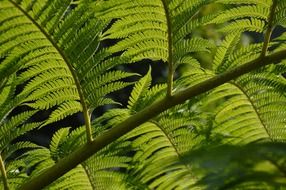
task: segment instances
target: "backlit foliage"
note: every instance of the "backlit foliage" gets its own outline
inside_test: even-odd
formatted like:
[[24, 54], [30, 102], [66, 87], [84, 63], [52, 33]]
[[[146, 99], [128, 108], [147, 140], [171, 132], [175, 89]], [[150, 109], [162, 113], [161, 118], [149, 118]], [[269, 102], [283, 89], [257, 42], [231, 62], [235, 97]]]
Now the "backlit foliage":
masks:
[[[1, 189], [17, 189], [37, 176], [91, 140], [101, 136], [105, 132], [165, 97], [169, 86], [175, 94], [258, 58], [285, 50], [286, 33], [272, 39], [271, 34], [276, 27], [286, 27], [286, 2], [282, 0], [93, 0], [0, 0], [0, 133]], [[283, 75], [286, 71], [286, 60], [252, 71], [198, 96], [189, 98], [185, 103], [176, 105], [145, 122], [94, 154], [88, 159], [49, 185], [44, 189], [103, 189], [156, 189], [160, 190], [177, 189], [252, 189], [256, 187], [262, 189], [286, 188], [285, 158], [286, 122], [286, 80]], [[20, 137], [32, 130], [36, 130], [80, 112], [84, 113], [85, 124], [74, 129], [61, 125], [53, 135], [49, 147], [44, 147], [29, 141], [22, 141]], [[139, 74], [126, 71], [130, 64], [144, 64], [144, 62], [170, 67], [168, 76], [177, 75], [172, 84], [166, 79], [166, 83], [155, 84], [152, 80], [152, 67], [136, 81]], [[132, 85], [127, 106], [115, 101], [109, 94]], [[89, 117], [97, 108], [111, 104], [118, 105], [95, 118]], [[264, 35], [264, 40], [253, 43], [249, 34]], [[49, 116], [40, 121], [34, 119], [45, 110], [50, 110]], [[206, 158], [209, 153], [213, 161], [197, 162], [195, 154]], [[252, 154], [247, 157], [236, 157], [238, 153], [247, 154], [249, 150]], [[216, 38], [205, 33], [212, 28]], [[256, 151], [264, 158], [258, 158], [252, 155]], [[112, 41], [111, 45], [106, 45], [106, 41]], [[205, 9], [212, 10], [204, 14]], [[237, 163], [243, 164], [240, 169]], [[21, 111], [14, 112], [16, 108]]]

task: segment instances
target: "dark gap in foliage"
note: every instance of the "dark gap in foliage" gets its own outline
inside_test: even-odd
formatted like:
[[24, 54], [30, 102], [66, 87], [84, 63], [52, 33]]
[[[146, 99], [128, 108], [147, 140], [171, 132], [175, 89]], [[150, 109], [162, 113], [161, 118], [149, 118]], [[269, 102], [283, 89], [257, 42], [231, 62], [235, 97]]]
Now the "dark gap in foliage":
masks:
[[274, 39], [276, 40], [275, 41], [279, 43], [275, 44], [268, 49], [271, 51], [273, 50], [282, 44], [285, 43], [285, 40], [276, 39], [275, 38], [279, 37], [280, 36], [284, 33], [286, 32], [286, 28], [284, 28], [280, 26], [279, 26], [275, 28], [272, 34], [271, 39]]
[[[54, 133], [61, 128], [67, 127], [71, 127], [71, 129], [74, 129], [78, 127], [78, 126], [82, 126], [84, 122], [82, 113], [76, 113], [70, 116], [69, 116], [64, 119], [57, 122], [52, 123], [39, 129], [35, 129], [26, 133], [22, 136], [18, 138], [17, 137], [17, 141], [26, 141], [28, 140], [42, 146], [49, 147], [51, 139]], [[41, 121], [42, 121], [48, 118], [48, 117], [52, 111], [53, 110], [44, 110], [39, 112], [30, 119], [34, 122]]]
[[245, 35], [250, 36], [254, 43], [260, 43], [264, 41], [264, 37], [263, 33], [256, 32], [250, 31], [246, 32], [243, 33], [245, 34], [247, 34]]
[[286, 32], [286, 28], [283, 27], [279, 25], [275, 27], [272, 33], [271, 39], [272, 39], [276, 38], [280, 36], [285, 32]]

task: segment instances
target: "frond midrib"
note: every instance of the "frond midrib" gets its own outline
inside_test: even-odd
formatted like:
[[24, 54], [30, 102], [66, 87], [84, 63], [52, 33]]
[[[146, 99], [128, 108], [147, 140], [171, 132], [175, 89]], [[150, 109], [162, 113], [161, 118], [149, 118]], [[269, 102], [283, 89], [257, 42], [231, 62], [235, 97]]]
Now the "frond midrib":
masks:
[[265, 124], [264, 123], [263, 119], [261, 118], [257, 108], [253, 101], [243, 88], [238, 84], [234, 82], [229, 82], [229, 84], [233, 85], [239, 90], [243, 93], [250, 103], [252, 107], [255, 112], [255, 113], [267, 135], [272, 142], [273, 140]]
[[37, 22], [21, 7], [15, 2], [11, 0], [8, 1], [12, 4], [28, 18], [40, 31], [52, 45], [57, 51], [63, 59], [66, 64], [68, 67], [69, 71], [70, 71], [75, 83], [79, 96], [81, 104], [83, 108], [83, 111], [86, 128], [87, 138], [88, 142], [90, 142], [94, 139], [92, 139], [92, 135], [90, 119], [88, 108], [85, 100], [83, 92], [81, 86], [80, 81], [71, 63], [68, 58], [65, 54], [57, 44], [52, 38], [45, 30], [45, 29], [41, 27], [41, 25]]
[[92, 182], [92, 180], [90, 176], [91, 176], [89, 172], [86, 167], [89, 167], [84, 163], [81, 164], [81, 165], [87, 176], [88, 180], [90, 184], [93, 189], [97, 189], [96, 188]]
[[2, 158], [1, 153], [0, 156], [0, 167], [2, 179], [2, 183], [3, 183], [4, 190], [9, 190], [8, 182], [7, 177], [6, 171], [3, 159]]
[[172, 96], [173, 80], [173, 71], [174, 73], [173, 64], [173, 47], [172, 25], [171, 16], [169, 10], [168, 5], [166, 0], [161, 0], [165, 13], [167, 24], [168, 49], [168, 59], [167, 57], [168, 63], [168, 68], [167, 85], [167, 96]]
[[[183, 160], [183, 157], [179, 151], [176, 146], [173, 142], [172, 139], [171, 139], [166, 131], [165, 129], [164, 131], [164, 127], [160, 125], [160, 123], [154, 120], [150, 120], [150, 122], [157, 126], [163, 133], [170, 143], [174, 149], [179, 159], [179, 160]], [[192, 174], [192, 170], [189, 165], [184, 162], [181, 162], [191, 174]]]

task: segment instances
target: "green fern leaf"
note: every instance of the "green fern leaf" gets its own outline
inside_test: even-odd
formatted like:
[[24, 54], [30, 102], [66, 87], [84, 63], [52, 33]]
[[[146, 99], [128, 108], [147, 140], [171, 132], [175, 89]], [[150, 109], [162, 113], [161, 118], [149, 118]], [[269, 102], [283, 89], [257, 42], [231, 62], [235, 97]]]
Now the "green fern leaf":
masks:
[[63, 140], [64, 139], [68, 136], [69, 132], [69, 128], [61, 128], [63, 129], [59, 129], [53, 136], [50, 144], [49, 150], [50, 148], [52, 158], [55, 160], [59, 160], [57, 159], [61, 157], [62, 153], [57, 151], [61, 150], [60, 149], [61, 144]]
[[265, 21], [259, 19], [253, 18], [249, 19], [243, 19], [237, 20], [233, 22], [219, 30], [220, 31], [225, 33], [229, 33], [241, 30], [242, 31], [246, 31], [259, 32], [259, 33], [263, 32], [263, 31], [265, 27]]
[[275, 11], [274, 19], [274, 23], [277, 25], [281, 25], [285, 27], [286, 21], [285, 17], [286, 13], [285, 11], [286, 5], [286, 3], [283, 1], [278, 1], [278, 3], [277, 7]]
[[58, 121], [68, 116], [78, 112], [82, 111], [82, 107], [80, 103], [76, 101], [68, 101], [68, 102], [61, 103], [57, 109], [53, 111], [47, 120], [44, 125], [50, 124], [50, 123]]
[[225, 10], [227, 11], [224, 11], [213, 20], [212, 21], [212, 22], [217, 23], [222, 23], [226, 22], [230, 20], [233, 20], [241, 18], [249, 17], [258, 18], [262, 19], [267, 20], [267, 16], [269, 13], [269, 6], [268, 8], [257, 6], [251, 6], [247, 5], [245, 6], [240, 6], [236, 8]]
[[136, 109], [136, 103], [137, 105], [141, 98], [143, 97], [150, 86], [151, 84], [151, 68], [149, 68], [149, 70], [147, 74], [141, 79], [136, 83], [131, 93], [128, 103], [128, 108], [131, 110], [138, 111], [140, 111]]

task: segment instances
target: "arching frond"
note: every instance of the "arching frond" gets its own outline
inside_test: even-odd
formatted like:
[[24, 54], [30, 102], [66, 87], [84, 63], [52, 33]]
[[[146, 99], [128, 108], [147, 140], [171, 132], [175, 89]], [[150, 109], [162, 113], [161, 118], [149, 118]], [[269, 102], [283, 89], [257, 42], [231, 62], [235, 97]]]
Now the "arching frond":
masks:
[[[24, 100], [25, 104], [38, 109], [48, 109], [55, 106], [59, 106], [52, 115], [56, 115], [60, 110], [69, 114], [62, 114], [60, 118], [81, 111], [81, 106], [75, 106], [80, 102], [89, 102], [92, 108], [113, 102], [107, 99], [103, 100], [106, 94], [125, 87], [129, 83], [117, 82], [119, 80], [133, 75], [121, 72], [111, 72], [108, 74], [103, 74], [108, 70], [115, 66], [115, 64], [109, 64], [109, 68], [100, 64], [110, 56], [103, 51], [98, 52], [98, 48], [100, 43], [99, 38], [100, 33], [108, 22], [103, 22], [95, 18], [93, 10], [88, 1], [84, 1], [73, 7], [74, 2], [70, 0], [64, 1], [55, 1], [50, 2], [48, 1], [23, 1], [19, 2], [9, 1], [3, 1], [1, 10], [6, 13], [2, 15], [3, 24], [2, 41], [1, 46], [5, 47], [1, 54], [5, 58], [1, 63], [1, 72], [3, 72], [3, 80], [13, 73], [20, 69], [17, 80], [19, 84], [26, 83], [25, 88], [18, 96], [23, 97], [30, 96]], [[94, 77], [98, 78], [98, 84], [94, 84]], [[12, 68], [16, 68], [7, 72], [5, 68]], [[48, 122], [57, 121], [57, 119], [52, 120], [52, 116]], [[98, 75], [92, 74], [94, 69]], [[81, 91], [85, 94], [80, 98]], [[67, 102], [73, 102], [66, 106]], [[97, 56], [102, 58], [97, 60]], [[111, 75], [116, 75], [116, 77], [111, 77]], [[88, 68], [88, 71], [82, 70]], [[12, 23], [14, 27], [10, 27]]]

